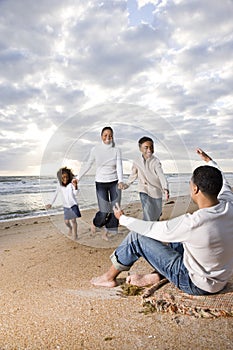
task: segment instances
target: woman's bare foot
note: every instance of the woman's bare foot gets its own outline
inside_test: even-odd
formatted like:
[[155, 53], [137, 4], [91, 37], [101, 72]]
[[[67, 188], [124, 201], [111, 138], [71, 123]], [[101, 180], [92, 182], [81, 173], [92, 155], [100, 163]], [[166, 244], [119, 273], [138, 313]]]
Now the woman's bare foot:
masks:
[[108, 235], [107, 232], [104, 232], [101, 237], [102, 237], [103, 240], [108, 241], [109, 241]]
[[91, 233], [94, 234], [96, 233], [96, 227], [92, 222], [91, 227]]
[[161, 275], [157, 273], [153, 273], [149, 274], [139, 274], [129, 275], [126, 279], [126, 283], [140, 287], [143, 287], [154, 284], [159, 282], [161, 278]]
[[105, 274], [104, 274], [100, 276], [95, 278], [92, 278], [91, 283], [92, 284], [96, 286], [100, 286], [105, 287], [112, 288], [117, 286], [117, 283], [115, 279], [114, 280], [110, 279], [107, 278], [109, 277]]
[[108, 238], [112, 238], [116, 237], [117, 232], [113, 231], [107, 231], [107, 236]]

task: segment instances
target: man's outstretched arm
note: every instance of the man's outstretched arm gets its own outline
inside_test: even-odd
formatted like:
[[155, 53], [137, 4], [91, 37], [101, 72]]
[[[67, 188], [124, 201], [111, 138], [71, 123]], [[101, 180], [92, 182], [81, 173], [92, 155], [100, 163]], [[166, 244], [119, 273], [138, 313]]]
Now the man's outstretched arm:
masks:
[[233, 201], [233, 196], [232, 189], [230, 185], [226, 179], [224, 174], [221, 170], [216, 162], [200, 148], [197, 148], [196, 151], [199, 156], [206, 162], [209, 163], [208, 165], [218, 168], [221, 171], [223, 179], [223, 185], [221, 190], [218, 196], [219, 199], [221, 199], [229, 201]]
[[208, 162], [212, 160], [212, 158], [205, 153], [201, 148], [197, 148], [196, 153], [197, 151], [197, 155], [198, 153], [202, 159], [206, 162]]

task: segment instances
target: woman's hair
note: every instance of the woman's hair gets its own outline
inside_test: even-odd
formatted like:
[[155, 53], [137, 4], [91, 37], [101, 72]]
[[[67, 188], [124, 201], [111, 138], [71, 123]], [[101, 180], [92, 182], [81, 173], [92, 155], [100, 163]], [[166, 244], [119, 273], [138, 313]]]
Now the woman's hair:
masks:
[[101, 137], [103, 135], [104, 131], [109, 130], [111, 131], [112, 135], [112, 147], [115, 147], [114, 134], [113, 129], [109, 126], [107, 126], [103, 128], [101, 132]]
[[[71, 184], [72, 178], [73, 180], [74, 175], [71, 169], [70, 169], [66, 167], [62, 167], [64, 168], [60, 168], [57, 173], [57, 177], [61, 186], [67, 186], [70, 182]], [[62, 176], [63, 174], [67, 174], [68, 176], [69, 181], [68, 181], [67, 185], [64, 185], [62, 182]]]
[[144, 143], [148, 141], [153, 143], [151, 144], [155, 144], [154, 143], [153, 141], [150, 137], [144, 136], [140, 138], [138, 142], [139, 146], [140, 146]]
[[222, 175], [220, 170], [214, 167], [206, 165], [196, 168], [193, 172], [193, 174], [191, 179], [193, 183], [197, 186], [198, 186], [201, 191], [202, 192], [208, 196], [212, 196], [217, 197], [222, 187], [223, 183]]

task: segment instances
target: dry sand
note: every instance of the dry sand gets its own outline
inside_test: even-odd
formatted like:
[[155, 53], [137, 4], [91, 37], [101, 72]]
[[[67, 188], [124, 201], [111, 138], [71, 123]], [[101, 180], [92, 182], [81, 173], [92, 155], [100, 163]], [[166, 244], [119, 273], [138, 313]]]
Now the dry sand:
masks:
[[[112, 289], [98, 288], [91, 285], [89, 281], [92, 277], [103, 273], [110, 265], [109, 255], [127, 232], [126, 228], [120, 227], [120, 235], [108, 242], [102, 241], [100, 231], [94, 237], [90, 237], [90, 223], [94, 211], [82, 211], [82, 217], [79, 221], [79, 242], [74, 242], [61, 233], [63, 222], [62, 217], [46, 217], [4, 222], [0, 223], [0, 328], [0, 350], [11, 349], [71, 349], [112, 349], [116, 350], [145, 349], [233, 349], [233, 318], [197, 319], [188, 316], [157, 313], [146, 315], [142, 313], [141, 296], [136, 296], [123, 298], [118, 294], [121, 290], [120, 286]], [[162, 219], [180, 214], [188, 209], [188, 197], [182, 197], [174, 201], [177, 205], [171, 203], [164, 206]], [[124, 211], [128, 215], [140, 218], [141, 212], [139, 204], [132, 204]], [[147, 272], [152, 270], [150, 266], [141, 259], [134, 266], [132, 272]], [[121, 273], [119, 280], [124, 281], [126, 274]], [[191, 211], [195, 208], [190, 206]]]

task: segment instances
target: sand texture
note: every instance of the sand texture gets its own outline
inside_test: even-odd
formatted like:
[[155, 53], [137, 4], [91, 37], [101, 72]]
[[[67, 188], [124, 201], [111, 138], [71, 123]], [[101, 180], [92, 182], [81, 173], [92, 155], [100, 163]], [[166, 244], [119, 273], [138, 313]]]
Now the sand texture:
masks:
[[[78, 220], [79, 228], [79, 241], [75, 242], [66, 237], [62, 232], [63, 219], [56, 217], [46, 217], [0, 222], [0, 350], [23, 349], [63, 349], [113, 349], [117, 350], [140, 349], [233, 349], [233, 318], [197, 319], [184, 315], [174, 315], [158, 313], [144, 315], [140, 296], [121, 297], [121, 286], [112, 289], [98, 288], [91, 285], [89, 281], [92, 277], [103, 273], [110, 265], [109, 256], [128, 231], [120, 226], [120, 234], [108, 242], [102, 241], [100, 231], [94, 237], [90, 235], [90, 225], [94, 210], [82, 212], [82, 218]], [[162, 219], [180, 214], [185, 211], [196, 209], [189, 202], [188, 196], [172, 200], [165, 206]], [[139, 260], [133, 267], [132, 272], [148, 272], [153, 270], [144, 260]], [[141, 217], [140, 203], [135, 203], [126, 208], [124, 213], [136, 217]], [[122, 273], [119, 277], [119, 282], [124, 282], [127, 273]]]

